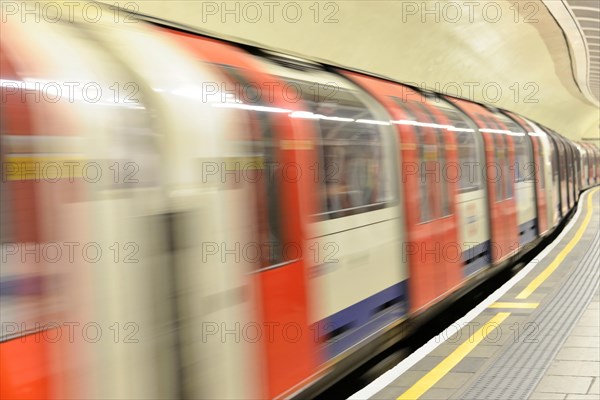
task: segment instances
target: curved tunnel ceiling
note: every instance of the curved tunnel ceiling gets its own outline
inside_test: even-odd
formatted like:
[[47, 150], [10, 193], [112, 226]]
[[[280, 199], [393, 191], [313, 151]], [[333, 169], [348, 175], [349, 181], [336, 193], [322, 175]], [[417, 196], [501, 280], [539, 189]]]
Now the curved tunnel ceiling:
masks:
[[[558, 20], [542, 0], [514, 1], [319, 1], [250, 2], [226, 1], [146, 1], [135, 2], [136, 9], [142, 13], [188, 25], [213, 34], [309, 58], [360, 69], [432, 89], [473, 99], [523, 114], [573, 139], [599, 138], [598, 76], [593, 70], [597, 44], [593, 37], [594, 27], [588, 28], [581, 3], [594, 3], [597, 9], [598, 1], [569, 1], [573, 13], [577, 16], [581, 13], [582, 32], [591, 36], [579, 40], [588, 46], [590, 65], [588, 75], [576, 73], [582, 62], [574, 53], [568, 37], [578, 34], [573, 27], [559, 25]], [[564, 3], [560, 0], [549, 0], [548, 3]], [[121, 1], [121, 6], [133, 2]]]
[[600, 99], [600, 0], [568, 0], [564, 1], [544, 0], [544, 4], [552, 14], [563, 30], [571, 52], [572, 64], [575, 77], [582, 92], [587, 98], [598, 106]]

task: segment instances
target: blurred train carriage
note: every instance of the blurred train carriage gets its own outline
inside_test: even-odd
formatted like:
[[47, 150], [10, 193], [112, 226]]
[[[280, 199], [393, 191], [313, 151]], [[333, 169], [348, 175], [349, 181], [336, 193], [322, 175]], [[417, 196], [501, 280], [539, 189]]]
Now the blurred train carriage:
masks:
[[399, 328], [472, 288], [495, 271], [515, 262], [525, 245], [538, 243], [568, 216], [583, 189], [600, 183], [600, 151], [589, 143], [575, 143], [522, 116], [465, 100], [418, 90], [387, 79], [211, 38], [182, 27], [136, 15], [138, 24], [114, 23], [109, 6], [98, 23], [22, 23], [13, 19], [3, 22], [0, 43], [2, 197], [0, 293], [0, 397], [8, 399], [41, 398], [202, 398], [281, 397], [317, 393], [389, 343]]

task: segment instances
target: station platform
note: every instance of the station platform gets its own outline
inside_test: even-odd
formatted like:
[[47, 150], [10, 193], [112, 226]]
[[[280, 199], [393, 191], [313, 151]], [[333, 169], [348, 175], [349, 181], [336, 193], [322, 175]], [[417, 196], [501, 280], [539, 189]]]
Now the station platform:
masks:
[[600, 206], [600, 188], [592, 188], [581, 196], [576, 213], [557, 238], [512, 278], [469, 313], [363, 389], [349, 398], [353, 399], [477, 399], [596, 400], [600, 399]]

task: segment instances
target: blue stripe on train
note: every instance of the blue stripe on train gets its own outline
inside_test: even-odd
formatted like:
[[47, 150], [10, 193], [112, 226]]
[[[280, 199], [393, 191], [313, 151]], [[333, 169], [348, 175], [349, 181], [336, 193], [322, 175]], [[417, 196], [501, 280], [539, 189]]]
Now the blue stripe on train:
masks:
[[519, 226], [519, 237], [520, 245], [526, 244], [533, 240], [537, 237], [537, 217], [531, 220], [524, 223]]
[[482, 268], [490, 264], [489, 250], [490, 246], [490, 241], [488, 240], [477, 245], [472, 248], [467, 250], [462, 253], [462, 258], [465, 263], [464, 268], [464, 276], [466, 277], [478, 271]]
[[407, 295], [407, 279], [379, 292], [314, 324], [312, 328], [319, 341], [323, 342], [323, 355], [326, 359], [330, 359], [340, 354], [386, 326], [404, 316], [408, 312]]

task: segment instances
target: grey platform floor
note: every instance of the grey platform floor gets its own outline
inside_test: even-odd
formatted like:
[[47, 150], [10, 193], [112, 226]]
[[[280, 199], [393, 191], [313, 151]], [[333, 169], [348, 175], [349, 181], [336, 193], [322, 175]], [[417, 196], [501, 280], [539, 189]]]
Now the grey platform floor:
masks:
[[553, 359], [543, 377], [528, 399], [535, 400], [600, 400], [600, 291], [596, 291], [593, 299], [586, 309], [557, 354]]
[[[570, 230], [545, 257], [532, 261], [536, 266], [496, 302], [494, 306], [486, 309], [465, 326], [459, 327], [432, 351], [371, 398], [376, 399], [461, 399], [468, 400], [517, 399], [546, 400], [563, 399], [600, 400], [600, 320], [599, 297], [600, 265], [600, 190], [590, 189], [579, 201], [580, 212]], [[567, 251], [566, 257], [550, 275], [525, 299], [516, 298], [529, 284]], [[501, 314], [505, 318], [486, 333], [486, 337], [464, 354], [464, 344], [473, 339], [479, 329]], [[412, 397], [416, 387], [425, 385], [428, 389]], [[589, 211], [591, 217], [585, 229], [581, 228]], [[457, 359], [460, 361], [444, 369], [443, 365]], [[464, 355], [457, 356], [462, 346]]]

